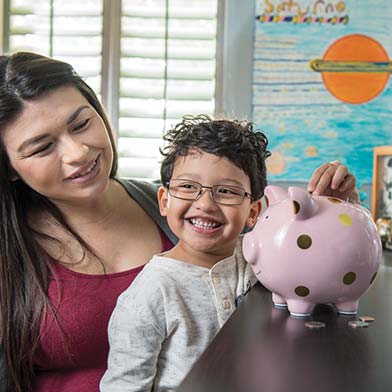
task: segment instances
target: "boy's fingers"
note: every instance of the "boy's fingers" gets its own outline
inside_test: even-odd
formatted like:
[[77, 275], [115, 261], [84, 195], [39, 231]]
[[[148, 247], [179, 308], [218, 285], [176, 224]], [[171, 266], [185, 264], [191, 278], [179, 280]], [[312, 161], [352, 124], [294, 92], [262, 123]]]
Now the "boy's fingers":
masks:
[[350, 189], [354, 189], [356, 185], [356, 181], [355, 176], [351, 175], [353, 174], [348, 174], [344, 179], [342, 183], [339, 185], [338, 189], [340, 192], [344, 192]]
[[318, 194], [325, 194], [325, 192], [328, 188], [331, 189], [333, 179], [337, 169], [337, 165], [333, 163], [327, 163], [329, 164], [325, 164], [325, 166], [321, 175], [319, 178], [314, 190], [313, 193]]
[[344, 199], [349, 196], [355, 191], [356, 181], [355, 176], [350, 173], [345, 165], [343, 165], [338, 161], [334, 161], [329, 163], [324, 164], [315, 170], [310, 180], [307, 188], [309, 192], [311, 192], [317, 195], [324, 195], [329, 196], [334, 194]]
[[314, 192], [318, 186], [321, 179], [324, 173], [328, 168], [329, 167], [329, 163], [326, 163], [316, 169], [313, 173], [308, 185], [307, 190], [310, 192]]
[[338, 189], [342, 183], [346, 180], [349, 175], [349, 173], [347, 167], [339, 164], [340, 165], [338, 165], [334, 167], [335, 171], [333, 174], [331, 186], [332, 189]]

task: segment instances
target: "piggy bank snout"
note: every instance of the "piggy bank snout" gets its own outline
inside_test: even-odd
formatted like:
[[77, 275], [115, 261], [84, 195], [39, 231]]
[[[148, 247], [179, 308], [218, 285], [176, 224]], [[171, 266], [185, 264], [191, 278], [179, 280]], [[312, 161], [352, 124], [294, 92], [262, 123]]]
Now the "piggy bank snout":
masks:
[[242, 249], [244, 257], [247, 262], [252, 265], [255, 265], [257, 261], [259, 244], [254, 232], [251, 232], [246, 234], [245, 233], [242, 244]]

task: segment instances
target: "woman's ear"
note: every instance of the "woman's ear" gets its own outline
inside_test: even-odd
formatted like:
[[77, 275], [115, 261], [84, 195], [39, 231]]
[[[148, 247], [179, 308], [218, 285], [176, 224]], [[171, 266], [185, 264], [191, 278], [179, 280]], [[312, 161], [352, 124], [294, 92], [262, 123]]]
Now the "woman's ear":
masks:
[[167, 216], [167, 211], [169, 203], [169, 200], [168, 189], [162, 186], [160, 186], [157, 192], [158, 201], [160, 213], [163, 216]]
[[251, 228], [255, 225], [260, 214], [262, 210], [262, 204], [260, 200], [255, 200], [257, 201], [253, 201], [250, 207], [249, 213], [245, 223], [246, 227]]

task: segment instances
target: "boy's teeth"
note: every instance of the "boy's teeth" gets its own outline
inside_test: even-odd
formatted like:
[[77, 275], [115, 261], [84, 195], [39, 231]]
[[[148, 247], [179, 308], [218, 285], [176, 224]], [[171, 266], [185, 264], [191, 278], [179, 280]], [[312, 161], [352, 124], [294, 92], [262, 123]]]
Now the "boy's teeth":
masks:
[[218, 223], [212, 222], [208, 222], [196, 219], [190, 219], [190, 221], [192, 224], [194, 226], [199, 228], [208, 229], [216, 228], [217, 227], [221, 225]]

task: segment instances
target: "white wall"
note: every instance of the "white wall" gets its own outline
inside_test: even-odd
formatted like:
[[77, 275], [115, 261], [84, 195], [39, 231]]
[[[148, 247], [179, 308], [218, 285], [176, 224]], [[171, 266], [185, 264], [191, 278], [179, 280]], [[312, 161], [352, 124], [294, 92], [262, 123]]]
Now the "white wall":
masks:
[[3, 53], [4, 47], [3, 48], [4, 34], [4, 20], [3, 16], [4, 4], [4, 0], [0, 0], [0, 53]]

